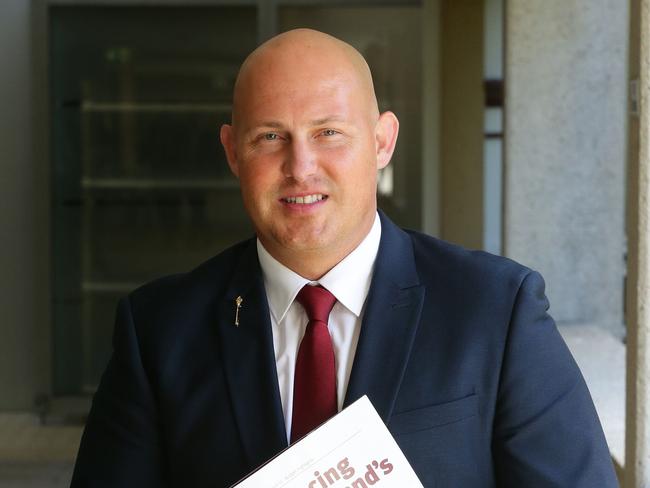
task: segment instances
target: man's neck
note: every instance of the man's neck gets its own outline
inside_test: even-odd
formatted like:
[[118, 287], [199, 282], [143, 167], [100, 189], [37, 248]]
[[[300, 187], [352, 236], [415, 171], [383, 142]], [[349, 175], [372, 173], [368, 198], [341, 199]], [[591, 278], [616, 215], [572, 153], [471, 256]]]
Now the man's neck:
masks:
[[260, 239], [261, 243], [271, 256], [283, 265], [299, 275], [311, 281], [316, 281], [326, 274], [359, 246], [369, 234], [374, 224], [374, 217], [368, 228], [361, 238], [351, 242], [344, 246], [331, 247], [308, 250], [302, 250], [298, 251], [284, 248], [276, 248]]
[[273, 253], [265, 246], [271, 255], [279, 262], [299, 275], [311, 281], [316, 281], [326, 274], [340, 262], [360, 244], [361, 240], [348, 248], [343, 248], [333, 253], [331, 249], [323, 250], [319, 249], [311, 251]]

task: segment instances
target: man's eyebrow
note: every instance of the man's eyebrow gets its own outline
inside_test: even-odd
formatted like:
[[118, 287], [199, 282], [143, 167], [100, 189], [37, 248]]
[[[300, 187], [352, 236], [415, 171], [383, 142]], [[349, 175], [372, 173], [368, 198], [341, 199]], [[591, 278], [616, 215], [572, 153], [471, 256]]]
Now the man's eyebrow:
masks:
[[[259, 130], [263, 128], [284, 129], [286, 127], [281, 122], [270, 120], [264, 121], [255, 124], [248, 129], [247, 132], [253, 132]], [[311, 127], [316, 126], [325, 125], [332, 122], [345, 122], [345, 117], [338, 115], [332, 115], [313, 120], [309, 124]]]
[[344, 122], [345, 118], [341, 116], [337, 115], [333, 115], [314, 120], [309, 124], [312, 126], [324, 125], [332, 122]]
[[256, 124], [250, 129], [255, 130], [262, 128], [272, 128], [281, 129], [285, 126], [279, 122], [275, 121], [266, 121]]

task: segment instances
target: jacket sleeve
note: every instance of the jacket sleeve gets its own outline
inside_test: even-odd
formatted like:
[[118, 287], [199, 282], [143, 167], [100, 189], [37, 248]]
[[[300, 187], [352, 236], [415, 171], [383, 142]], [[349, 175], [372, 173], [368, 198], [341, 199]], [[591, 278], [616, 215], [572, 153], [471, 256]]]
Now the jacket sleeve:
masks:
[[142, 488], [165, 487], [161, 441], [161, 432], [157, 419], [157, 409], [151, 387], [142, 363], [140, 350], [129, 299], [124, 297], [118, 305], [113, 341], [113, 353], [94, 398], [80, 446], [75, 466], [71, 488], [118, 487], [124, 488], [135, 487]]
[[618, 486], [610, 455], [598, 417], [583, 377], [547, 311], [549, 304], [544, 292], [544, 281], [538, 273], [531, 272], [523, 279], [515, 300], [505, 349], [499, 386], [493, 437], [493, 449], [498, 486], [505, 488], [530, 488], [555, 487], [578, 488], [614, 488]]

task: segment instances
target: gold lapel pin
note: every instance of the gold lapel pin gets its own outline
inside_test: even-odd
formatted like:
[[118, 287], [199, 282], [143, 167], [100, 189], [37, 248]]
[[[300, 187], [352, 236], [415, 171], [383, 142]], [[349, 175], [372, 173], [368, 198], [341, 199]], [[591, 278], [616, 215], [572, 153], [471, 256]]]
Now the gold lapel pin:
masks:
[[239, 324], [239, 314], [243, 301], [243, 297], [239, 296], [235, 299], [236, 308], [235, 317], [235, 321], [234, 323], [238, 328]]

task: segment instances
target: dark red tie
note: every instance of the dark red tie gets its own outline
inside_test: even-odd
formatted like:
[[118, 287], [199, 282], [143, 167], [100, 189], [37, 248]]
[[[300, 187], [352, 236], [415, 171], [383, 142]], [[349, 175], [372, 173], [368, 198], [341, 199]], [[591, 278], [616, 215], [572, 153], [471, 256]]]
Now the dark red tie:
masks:
[[309, 321], [297, 355], [294, 383], [293, 408], [291, 431], [291, 442], [293, 443], [337, 413], [336, 375], [335, 358], [328, 326], [328, 317], [336, 301], [335, 297], [323, 287], [306, 285], [301, 289], [296, 298], [305, 308]]

